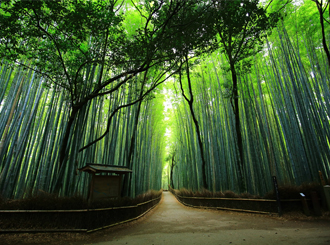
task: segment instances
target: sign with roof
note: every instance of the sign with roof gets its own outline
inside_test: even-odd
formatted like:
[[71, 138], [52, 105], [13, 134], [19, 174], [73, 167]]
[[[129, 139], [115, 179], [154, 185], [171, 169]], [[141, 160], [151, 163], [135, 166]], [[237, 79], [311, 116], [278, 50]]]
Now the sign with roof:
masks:
[[133, 171], [125, 166], [111, 165], [106, 165], [100, 164], [88, 163], [87, 165], [77, 170], [81, 171], [86, 172], [92, 175], [92, 179], [91, 179], [88, 197], [88, 201], [91, 202], [96, 200], [119, 197], [121, 196], [121, 186], [122, 178], [123, 174], [131, 173]]

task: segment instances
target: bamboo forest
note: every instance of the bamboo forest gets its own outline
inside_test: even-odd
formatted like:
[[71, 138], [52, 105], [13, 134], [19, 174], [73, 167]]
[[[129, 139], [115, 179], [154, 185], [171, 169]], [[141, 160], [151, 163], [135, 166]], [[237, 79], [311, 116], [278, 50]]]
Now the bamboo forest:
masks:
[[262, 195], [274, 189], [272, 177], [276, 176], [279, 185], [300, 185], [304, 183], [320, 182], [320, 172], [326, 180], [330, 178], [330, 19], [329, 0], [185, 0], [71, 0], [49, 1], [3, 0], [0, 5], [0, 195], [5, 198], [19, 199], [42, 192], [55, 193], [60, 196], [87, 195], [90, 178], [89, 174], [77, 170], [90, 163], [125, 166], [133, 171], [123, 178], [122, 195], [133, 197], [151, 190], [186, 188], [193, 191], [206, 189], [212, 192], [231, 190], [236, 193], [248, 192], [254, 195]]

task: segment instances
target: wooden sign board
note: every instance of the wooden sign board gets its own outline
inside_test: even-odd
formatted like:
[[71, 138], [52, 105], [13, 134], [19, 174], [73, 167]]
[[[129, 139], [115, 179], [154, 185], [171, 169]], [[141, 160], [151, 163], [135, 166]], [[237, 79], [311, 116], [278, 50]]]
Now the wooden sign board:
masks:
[[93, 200], [109, 198], [118, 197], [121, 195], [121, 175], [117, 176], [106, 176], [94, 175], [93, 185], [92, 190], [92, 198]]

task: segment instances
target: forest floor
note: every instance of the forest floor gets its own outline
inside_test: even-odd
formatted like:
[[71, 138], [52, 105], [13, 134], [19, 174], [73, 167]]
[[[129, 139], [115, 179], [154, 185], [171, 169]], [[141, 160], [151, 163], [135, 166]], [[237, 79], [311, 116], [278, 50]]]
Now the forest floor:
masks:
[[187, 244], [191, 245], [196, 244], [330, 244], [330, 220], [329, 216], [324, 217], [308, 217], [297, 214], [283, 215], [283, 217], [275, 217], [271, 216], [254, 214], [191, 208], [185, 206], [179, 203], [172, 194], [165, 191], [162, 200], [158, 206], [142, 218], [136, 221], [108, 229], [103, 230], [89, 234], [83, 233], [48, 233], [26, 234], [5, 234], [0, 235], [0, 244], [45, 244], [49, 245], [58, 244], [70, 244], [74, 245], [91, 244], [105, 245], [109, 244], [127, 244], [131, 245], [138, 244], [148, 244], [152, 245], [167, 244]]

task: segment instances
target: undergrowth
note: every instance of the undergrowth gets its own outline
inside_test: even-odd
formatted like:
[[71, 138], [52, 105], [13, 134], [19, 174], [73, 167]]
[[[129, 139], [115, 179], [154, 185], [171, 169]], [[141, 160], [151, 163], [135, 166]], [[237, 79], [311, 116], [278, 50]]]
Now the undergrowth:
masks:
[[112, 207], [131, 206], [136, 205], [140, 203], [148, 201], [158, 197], [162, 194], [162, 191], [156, 191], [152, 190], [140, 195], [139, 195], [134, 198], [125, 197], [121, 198], [114, 198], [94, 201], [90, 206], [86, 199], [81, 196], [59, 197], [53, 194], [44, 193], [27, 197], [23, 199], [15, 200], [10, 199], [6, 200], [0, 197], [0, 210], [67, 210], [84, 209], [107, 208]]
[[[200, 191], [196, 191], [188, 190], [184, 188], [179, 189], [181, 190], [176, 190], [172, 189], [177, 195], [187, 197], [204, 197], [227, 198], [235, 198], [258, 199], [276, 199], [276, 195], [275, 195], [274, 191], [270, 191], [263, 196], [257, 195], [253, 195], [247, 192], [238, 194], [230, 190], [214, 192], [204, 189]], [[278, 187], [279, 191], [280, 199], [300, 199], [300, 193], [303, 193], [307, 198], [311, 198], [311, 192], [315, 191], [320, 197], [321, 193], [322, 187], [319, 183], [305, 183], [299, 186], [287, 185], [282, 185]]]

